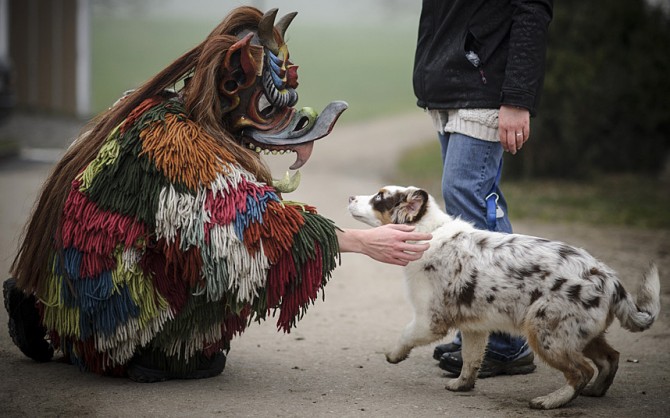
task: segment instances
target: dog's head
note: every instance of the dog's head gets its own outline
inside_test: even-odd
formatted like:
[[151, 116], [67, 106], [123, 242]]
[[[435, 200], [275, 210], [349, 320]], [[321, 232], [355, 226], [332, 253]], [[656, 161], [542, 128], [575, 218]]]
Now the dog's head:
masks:
[[419, 188], [395, 186], [390, 185], [382, 187], [377, 194], [366, 196], [350, 196], [348, 210], [354, 218], [371, 226], [379, 226], [387, 224], [404, 224], [413, 225], [419, 223], [426, 214], [431, 198], [427, 192]]

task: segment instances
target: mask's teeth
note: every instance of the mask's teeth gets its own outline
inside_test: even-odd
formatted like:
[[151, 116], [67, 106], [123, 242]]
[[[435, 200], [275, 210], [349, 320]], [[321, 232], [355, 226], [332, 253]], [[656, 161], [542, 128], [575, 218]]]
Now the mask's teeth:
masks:
[[298, 151], [292, 150], [276, 150], [264, 149], [252, 143], [247, 143], [247, 148], [260, 154], [261, 153], [265, 155], [270, 155], [268, 154], [277, 155], [283, 155], [287, 153], [295, 153]]

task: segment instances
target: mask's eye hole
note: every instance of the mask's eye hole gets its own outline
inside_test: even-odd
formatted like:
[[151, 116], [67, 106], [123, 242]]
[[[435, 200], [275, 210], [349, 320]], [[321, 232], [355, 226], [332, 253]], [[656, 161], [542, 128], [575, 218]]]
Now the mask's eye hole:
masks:
[[259, 112], [262, 116], [266, 118], [268, 117], [273, 113], [274, 109], [273, 105], [272, 105], [264, 94], [263, 94], [259, 97], [257, 105]]
[[223, 85], [223, 89], [229, 94], [233, 94], [237, 93], [237, 91], [240, 85], [244, 84], [245, 76], [243, 72], [238, 70], [232, 72], [229, 78], [225, 81]]
[[238, 87], [238, 83], [234, 80], [227, 80], [224, 84], [224, 89], [227, 93], [231, 94], [235, 93]]

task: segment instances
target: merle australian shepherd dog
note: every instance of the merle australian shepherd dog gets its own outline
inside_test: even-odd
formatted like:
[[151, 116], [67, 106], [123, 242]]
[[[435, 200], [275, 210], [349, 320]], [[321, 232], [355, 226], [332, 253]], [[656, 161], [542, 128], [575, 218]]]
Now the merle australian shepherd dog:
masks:
[[[405, 359], [415, 346], [428, 344], [444, 337], [451, 328], [461, 330], [463, 367], [460, 375], [447, 383], [446, 389], [453, 391], [467, 391], [473, 388], [485, 352], [488, 334], [494, 330], [525, 336], [534, 353], [565, 376], [567, 383], [555, 392], [530, 400], [530, 408], [549, 409], [563, 406], [579, 395], [603, 396], [612, 383], [618, 368], [619, 353], [606, 342], [605, 332], [616, 316], [624, 329], [634, 332], [648, 330], [660, 312], [658, 270], [653, 264], [643, 277], [635, 298], [626, 291], [614, 271], [582, 249], [559, 242], [517, 234], [506, 234], [475, 229], [472, 225], [444, 213], [426, 191], [412, 187], [387, 186], [371, 196], [352, 196], [349, 200], [349, 211], [354, 218], [372, 226], [394, 223], [414, 225], [418, 231], [431, 233], [433, 237], [423, 257], [405, 267], [407, 291], [414, 310], [414, 319], [406, 326], [396, 346], [385, 356], [390, 363], [397, 363]], [[588, 385], [595, 374], [587, 359], [597, 366], [597, 377]]]

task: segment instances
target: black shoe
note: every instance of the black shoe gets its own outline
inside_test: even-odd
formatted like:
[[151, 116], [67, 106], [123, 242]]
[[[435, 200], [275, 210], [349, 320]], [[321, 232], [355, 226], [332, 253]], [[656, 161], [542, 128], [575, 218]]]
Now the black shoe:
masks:
[[132, 360], [127, 371], [128, 377], [132, 380], [139, 383], [153, 383], [176, 379], [198, 379], [214, 377], [219, 375], [223, 372], [226, 362], [226, 354], [220, 351], [208, 358], [201, 354], [196, 355], [197, 366], [194, 370], [182, 372], [171, 371], [164, 368], [158, 368], [152, 361], [150, 356], [140, 356]]
[[[502, 361], [494, 359], [488, 356], [484, 357], [483, 361], [478, 374], [478, 378], [485, 378], [500, 375], [513, 375], [528, 374], [534, 371], [536, 367], [534, 363], [534, 354], [530, 351], [528, 354], [511, 361]], [[444, 354], [440, 359], [439, 368], [456, 375], [460, 374], [463, 363], [461, 351]]]
[[445, 353], [452, 353], [461, 350], [461, 345], [451, 342], [452, 343], [441, 344], [436, 346], [434, 350], [433, 357], [434, 359], [439, 361]]
[[38, 362], [45, 362], [50, 361], [54, 353], [53, 346], [45, 339], [47, 335], [47, 330], [41, 323], [40, 314], [35, 305], [37, 301], [33, 295], [27, 295], [20, 290], [16, 288], [16, 279], [10, 278], [3, 283], [3, 288], [4, 304], [9, 316], [8, 326], [10, 336], [15, 345], [27, 356]]

